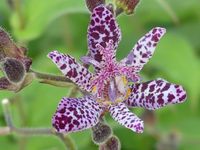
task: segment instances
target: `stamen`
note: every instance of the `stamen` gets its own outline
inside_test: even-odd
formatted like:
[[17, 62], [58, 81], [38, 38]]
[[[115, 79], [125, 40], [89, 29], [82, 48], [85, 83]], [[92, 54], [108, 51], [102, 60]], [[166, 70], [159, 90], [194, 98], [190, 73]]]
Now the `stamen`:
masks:
[[96, 93], [97, 91], [97, 86], [93, 86], [92, 91], [92, 93]]
[[115, 80], [116, 82], [117, 88], [121, 94], [125, 94], [126, 90], [127, 90], [127, 86], [128, 82], [125, 76], [118, 76], [114, 78], [116, 79]]
[[125, 100], [129, 98], [127, 97], [129, 97], [131, 93], [131, 89], [129, 88], [128, 88], [125, 96]]
[[116, 89], [115, 88], [115, 84], [113, 80], [111, 80], [110, 83], [108, 90], [108, 92], [109, 98], [111, 102], [115, 102], [115, 101], [117, 97]]

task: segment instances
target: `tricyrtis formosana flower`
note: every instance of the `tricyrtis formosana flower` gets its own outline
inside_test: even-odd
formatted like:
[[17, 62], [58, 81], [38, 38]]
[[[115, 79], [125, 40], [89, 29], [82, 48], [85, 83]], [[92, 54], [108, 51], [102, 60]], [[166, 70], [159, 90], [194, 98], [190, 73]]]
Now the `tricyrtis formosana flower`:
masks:
[[99, 119], [105, 112], [109, 112], [112, 117], [122, 125], [138, 133], [143, 132], [143, 121], [138, 118], [135, 114], [129, 111], [128, 107], [142, 107], [150, 110], [154, 110], [170, 104], [182, 103], [186, 98], [186, 93], [182, 86], [170, 83], [162, 79], [158, 79], [142, 83], [140, 83], [140, 78], [138, 74], [143, 67], [153, 55], [155, 48], [157, 44], [165, 32], [165, 29], [158, 27], [154, 28], [138, 41], [127, 57], [119, 62], [117, 62], [115, 57], [116, 49], [121, 38], [121, 33], [113, 15], [103, 4], [93, 9], [90, 24], [88, 30], [88, 46], [90, 55], [82, 58], [82, 62], [92, 64], [95, 68], [95, 73], [93, 74], [79, 63], [72, 57], [68, 55], [62, 54], [57, 51], [50, 52], [48, 55], [66, 77], [70, 79], [82, 89], [87, 91], [92, 94], [82, 97], [84, 98], [68, 98], [64, 97], [59, 104], [56, 112], [52, 119], [53, 125], [58, 132], [73, 132], [92, 127], [98, 123]]

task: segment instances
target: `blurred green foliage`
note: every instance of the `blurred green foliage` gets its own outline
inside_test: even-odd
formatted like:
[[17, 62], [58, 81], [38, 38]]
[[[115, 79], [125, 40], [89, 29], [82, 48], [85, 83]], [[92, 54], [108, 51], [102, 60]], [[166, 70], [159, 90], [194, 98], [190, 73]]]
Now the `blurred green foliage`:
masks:
[[[200, 130], [198, 129], [200, 125], [200, 102], [199, 104], [200, 96], [200, 27], [200, 4], [199, 0], [184, 1], [180, 0], [141, 0], [135, 14], [131, 16], [122, 15], [117, 19], [120, 25], [122, 32], [122, 40], [118, 48], [117, 54], [117, 58], [120, 59], [126, 56], [138, 39], [154, 26], [161, 26], [167, 28], [167, 34], [160, 42], [152, 59], [145, 67], [142, 72], [144, 80], [154, 79], [160, 77], [167, 79], [169, 81], [183, 85], [186, 89], [188, 94], [188, 98], [186, 102], [180, 105], [175, 105], [156, 111], [157, 121], [155, 127], [158, 137], [145, 130], [143, 134], [137, 134], [117, 124], [108, 116], [107, 121], [113, 127], [114, 133], [121, 139], [122, 150], [154, 150], [159, 143], [163, 144], [164, 140], [169, 134], [176, 135], [180, 140], [180, 144], [178, 149], [183, 150], [191, 149], [192, 150], [199, 150], [200, 136]], [[29, 56], [33, 58], [33, 68], [38, 71], [61, 74], [50, 60], [45, 56], [52, 50], [57, 49], [65, 53], [70, 54], [78, 59], [81, 56], [85, 55], [87, 51], [87, 28], [89, 20], [89, 13], [86, 8], [83, 0], [21, 0], [21, 5], [14, 7], [14, 5], [8, 5], [8, 2], [19, 2], [19, 0], [0, 0], [0, 25], [8, 31], [19, 44], [26, 45], [29, 50]], [[14, 99], [12, 105], [13, 118], [16, 125], [20, 127], [51, 127], [51, 117], [55, 110], [59, 101], [63, 96], [67, 95], [70, 90], [41, 84], [35, 82], [17, 94], [3, 91], [0, 92], [0, 100], [6, 97]], [[0, 137], [0, 143], [1, 149], [15, 150], [19, 149], [36, 150], [59, 150], [64, 149], [64, 145], [54, 137], [34, 137], [26, 138], [16, 135]], [[77, 148], [82, 150], [89, 149], [98, 149], [91, 140], [90, 130], [70, 134], [76, 144]], [[0, 126], [4, 126], [5, 122], [3, 116], [2, 109], [0, 106]], [[137, 114], [141, 114], [143, 109], [134, 109]], [[163, 145], [163, 149], [168, 146]], [[147, 123], [145, 127], [149, 128]]]

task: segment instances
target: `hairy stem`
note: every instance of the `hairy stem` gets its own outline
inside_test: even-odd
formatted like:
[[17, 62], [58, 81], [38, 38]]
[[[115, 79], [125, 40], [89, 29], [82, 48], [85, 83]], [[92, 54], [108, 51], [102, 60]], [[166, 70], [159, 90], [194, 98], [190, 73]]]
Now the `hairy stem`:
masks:
[[2, 102], [3, 110], [6, 123], [8, 127], [12, 129], [13, 127], [12, 117], [11, 114], [10, 109], [9, 105], [10, 107], [9, 100], [7, 99], [3, 99]]
[[63, 87], [68, 87], [70, 82], [71, 84], [72, 82], [72, 81], [66, 77], [64, 76], [55, 75], [44, 73], [39, 72], [31, 70], [30, 72], [33, 73], [36, 79], [40, 80], [41, 83], [49, 84], [51, 85]]
[[76, 148], [74, 143], [72, 139], [67, 135], [61, 134], [60, 133], [56, 135], [62, 140], [60, 141], [63, 141], [68, 150], [75, 150]]
[[4, 116], [6, 121], [7, 127], [0, 127], [0, 135], [9, 135], [13, 133], [18, 134], [16, 135], [27, 136], [49, 136], [51, 135], [56, 136], [63, 142], [67, 149], [71, 150], [75, 150], [76, 149], [74, 144], [71, 138], [67, 135], [61, 134], [63, 133], [58, 133], [52, 128], [19, 128], [15, 127], [13, 123], [11, 114], [10, 109], [10, 104], [8, 99], [4, 99], [3, 101], [2, 99], [2, 103], [4, 114]]
[[9, 135], [11, 131], [9, 127], [0, 127], [0, 136], [3, 135]]
[[21, 8], [22, 8], [21, 5], [21, 0], [13, 0], [14, 4], [14, 8], [19, 18], [20, 25], [20, 29], [23, 29], [25, 25], [24, 18], [24, 16], [23, 16]]

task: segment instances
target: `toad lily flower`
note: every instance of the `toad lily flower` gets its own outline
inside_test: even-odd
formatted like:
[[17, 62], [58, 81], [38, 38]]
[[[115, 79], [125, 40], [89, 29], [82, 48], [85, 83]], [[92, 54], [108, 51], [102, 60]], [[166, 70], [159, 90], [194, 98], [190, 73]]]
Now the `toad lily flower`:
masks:
[[90, 56], [86, 56], [82, 58], [82, 62], [92, 64], [95, 68], [95, 73], [93, 74], [80, 64], [72, 57], [55, 51], [50, 52], [48, 56], [54, 62], [64, 75], [70, 79], [82, 89], [92, 94], [79, 98], [68, 98], [64, 97], [59, 104], [52, 120], [54, 126], [58, 132], [73, 132], [89, 128], [95, 126], [98, 122], [100, 117], [106, 112], [110, 112], [111, 116], [122, 125], [130, 129], [135, 132], [139, 133], [143, 132], [143, 121], [139, 119], [136, 115], [129, 110], [128, 107], [142, 107], [150, 110], [154, 110], [170, 104], [182, 103], [186, 98], [186, 93], [183, 88], [179, 85], [169, 83], [165, 80], [159, 78], [155, 80], [143, 83], [140, 83], [140, 78], [138, 74], [143, 67], [149, 60], [153, 54], [154, 51], [157, 44], [165, 32], [165, 29], [158, 27], [154, 28], [138, 41], [128, 56], [119, 62], [116, 61], [115, 55], [116, 49], [121, 38], [120, 30], [112, 13], [104, 5], [100, 5], [93, 9], [91, 20], [88, 30], [88, 47], [90, 51]]

